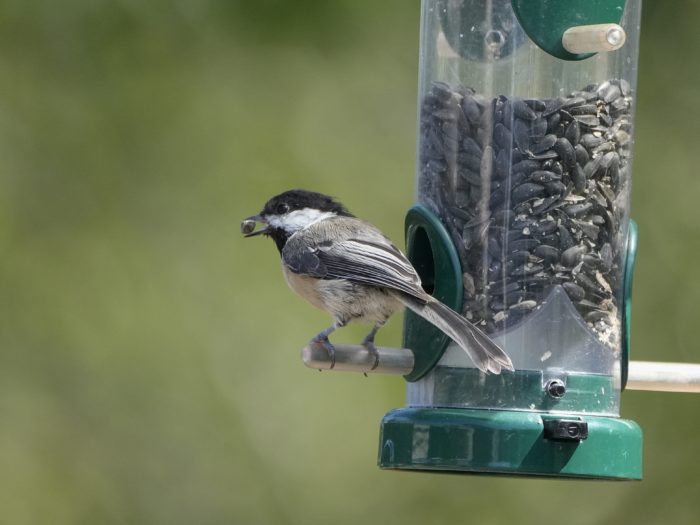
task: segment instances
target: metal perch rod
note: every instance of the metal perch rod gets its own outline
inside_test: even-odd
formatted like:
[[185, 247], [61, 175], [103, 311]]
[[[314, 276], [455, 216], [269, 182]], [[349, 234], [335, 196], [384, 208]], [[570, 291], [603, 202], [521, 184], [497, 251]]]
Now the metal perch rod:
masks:
[[[638, 390], [693, 393], [700, 393], [700, 364], [651, 362], [643, 361], [630, 361], [626, 390]], [[409, 350], [404, 348], [378, 347], [379, 361], [377, 368], [373, 370], [374, 358], [364, 347], [357, 345], [335, 345], [335, 364], [332, 370], [341, 371], [405, 375], [412, 371], [414, 364], [414, 354]], [[302, 360], [307, 367], [322, 370], [331, 370], [331, 359], [325, 348], [319, 345], [307, 345], [302, 352]]]
[[[405, 375], [411, 372], [414, 366], [414, 355], [410, 350], [402, 348], [378, 347], [379, 359], [378, 366], [372, 370], [375, 360], [365, 347], [358, 345], [334, 345], [335, 351], [335, 364], [332, 369], [336, 371], [343, 371]], [[321, 345], [309, 344], [302, 351], [302, 360], [307, 367], [322, 370], [330, 370], [332, 362], [327, 350]]]
[[626, 388], [633, 390], [663, 391], [670, 392], [700, 393], [700, 364], [655, 362], [641, 361], [630, 361]]

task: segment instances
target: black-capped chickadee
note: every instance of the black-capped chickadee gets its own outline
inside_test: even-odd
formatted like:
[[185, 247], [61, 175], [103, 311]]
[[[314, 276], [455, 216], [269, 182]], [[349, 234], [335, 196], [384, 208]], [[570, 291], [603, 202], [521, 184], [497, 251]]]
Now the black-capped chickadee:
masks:
[[[241, 228], [246, 237], [265, 235], [273, 239], [281, 255], [284, 276], [289, 286], [298, 294], [315, 306], [330, 313], [334, 323], [310, 340], [326, 348], [334, 364], [334, 349], [328, 338], [333, 331], [352, 321], [363, 321], [374, 325], [361, 344], [375, 357], [375, 368], [378, 363], [378, 354], [374, 342], [375, 335], [391, 315], [405, 306], [436, 326], [465, 350], [477, 368], [485, 372], [500, 373], [502, 369], [513, 370], [512, 362], [505, 352], [485, 334], [467, 320], [425, 292], [414, 268], [397, 247], [374, 226], [353, 216], [343, 205], [327, 195], [303, 190], [289, 190], [270, 199], [260, 213], [243, 221]], [[264, 223], [265, 227], [255, 231], [256, 222]]]

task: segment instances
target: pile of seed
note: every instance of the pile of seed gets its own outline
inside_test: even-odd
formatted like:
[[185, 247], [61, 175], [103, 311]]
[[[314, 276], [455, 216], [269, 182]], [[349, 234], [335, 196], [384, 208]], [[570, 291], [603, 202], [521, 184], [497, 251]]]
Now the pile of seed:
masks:
[[561, 285], [585, 321], [603, 342], [616, 349], [620, 335], [618, 308], [621, 292], [626, 228], [621, 229], [627, 218], [631, 137], [631, 88], [625, 80], [610, 80], [557, 99], [525, 99], [501, 96], [490, 100], [463, 86], [434, 82], [422, 101], [420, 120], [420, 165], [419, 200], [438, 214], [450, 233], [461, 259], [465, 287], [464, 314], [488, 333], [510, 327], [539, 308], [553, 286]]

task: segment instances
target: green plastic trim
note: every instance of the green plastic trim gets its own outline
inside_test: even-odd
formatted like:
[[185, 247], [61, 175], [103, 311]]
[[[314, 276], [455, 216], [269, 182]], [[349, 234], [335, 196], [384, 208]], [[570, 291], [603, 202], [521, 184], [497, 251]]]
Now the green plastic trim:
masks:
[[624, 12], [625, 0], [512, 0], [513, 9], [522, 27], [527, 34], [541, 49], [558, 58], [572, 61], [586, 59], [594, 54], [572, 54], [565, 50], [562, 44], [562, 38], [565, 31], [572, 27], [586, 25], [612, 23], [619, 24]]
[[[378, 462], [379, 468], [420, 471], [438, 471], [464, 473], [483, 473], [504, 475], [577, 478], [617, 480], [638, 480], [642, 478], [642, 430], [632, 421], [609, 417], [556, 415], [525, 411], [502, 411], [432, 408], [403, 408], [387, 413], [382, 421]], [[588, 438], [581, 441], [556, 441], [543, 438], [544, 421], [554, 418], [568, 418], [586, 421], [588, 425]]]
[[[463, 298], [463, 286], [461, 266], [457, 252], [448, 233], [436, 215], [422, 205], [416, 205], [408, 211], [405, 221], [407, 256], [419, 274], [424, 288], [436, 298], [457, 312], [461, 310]], [[415, 363], [413, 371], [405, 377], [407, 381], [416, 381], [422, 377], [436, 365], [451, 340], [440, 330], [411, 311], [407, 311], [404, 320], [403, 346], [412, 350], [415, 357]]]
[[636, 260], [636, 256], [638, 244], [638, 226], [634, 220], [630, 220], [627, 239], [627, 248], [624, 271], [622, 322], [622, 342], [621, 369], [621, 389], [625, 389], [628, 377], [628, 371], [631, 348], [631, 327], [632, 305], [632, 293], [633, 277]]
[[[431, 382], [433, 394], [431, 404], [444, 407], [479, 409], [549, 411], [583, 414], [592, 414], [617, 417], [619, 413], [619, 392], [615, 386], [615, 378], [607, 375], [564, 372], [543, 374], [541, 370], [517, 370], [512, 373], [483, 375], [478, 369], [442, 366], [437, 365], [432, 372]], [[544, 386], [550, 379], [558, 379], [564, 382], [566, 387], [566, 394], [560, 398], [554, 398], [546, 393]]]

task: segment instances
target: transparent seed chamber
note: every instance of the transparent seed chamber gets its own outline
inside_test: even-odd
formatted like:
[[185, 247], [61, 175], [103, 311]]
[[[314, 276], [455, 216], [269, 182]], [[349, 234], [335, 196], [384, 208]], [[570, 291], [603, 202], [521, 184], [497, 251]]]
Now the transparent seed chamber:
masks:
[[[420, 54], [417, 202], [437, 217], [455, 250], [460, 267], [461, 313], [500, 344], [513, 360], [516, 372], [483, 377], [458, 347], [451, 343], [434, 368], [407, 387], [410, 406], [477, 408], [618, 415], [624, 340], [625, 270], [627, 257], [635, 95], [641, 1], [616, 2], [621, 32], [571, 34], [570, 46], [562, 47], [561, 32], [554, 42], [547, 34], [558, 23], [566, 23], [550, 2], [495, 0], [423, 0]], [[579, 42], [584, 50], [598, 37], [613, 51], [571, 53]], [[422, 276], [428, 287], [440, 275], [438, 265]]]

